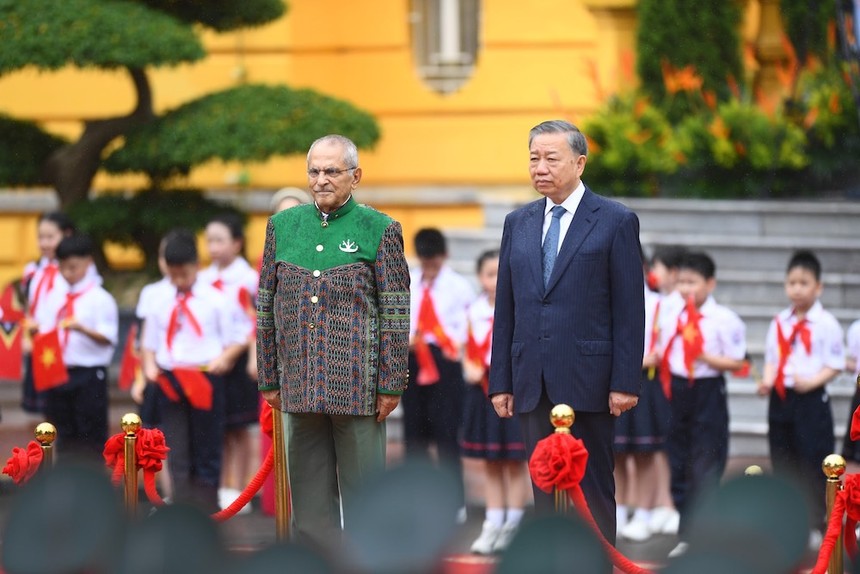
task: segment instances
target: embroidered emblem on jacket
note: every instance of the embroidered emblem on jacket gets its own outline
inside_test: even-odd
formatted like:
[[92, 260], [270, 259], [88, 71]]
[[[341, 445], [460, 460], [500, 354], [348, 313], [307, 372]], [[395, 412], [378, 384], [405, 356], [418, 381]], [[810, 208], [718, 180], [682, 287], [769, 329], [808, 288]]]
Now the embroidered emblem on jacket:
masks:
[[356, 243], [351, 240], [345, 240], [340, 243], [339, 248], [342, 251], [348, 253], [354, 253], [358, 251], [358, 247]]

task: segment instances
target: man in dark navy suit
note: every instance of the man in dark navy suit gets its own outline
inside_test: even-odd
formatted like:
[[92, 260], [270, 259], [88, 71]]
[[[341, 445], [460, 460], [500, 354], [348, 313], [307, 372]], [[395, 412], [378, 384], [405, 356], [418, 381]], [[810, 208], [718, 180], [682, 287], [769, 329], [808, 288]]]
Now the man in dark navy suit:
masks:
[[[623, 205], [595, 194], [580, 181], [588, 157], [585, 136], [571, 123], [557, 120], [540, 123], [529, 132], [530, 174], [533, 186], [544, 197], [509, 214], [504, 223], [497, 288], [489, 394], [500, 417], [518, 416], [529, 457], [538, 441], [553, 432], [548, 413], [555, 404], [568, 403], [576, 412], [572, 433], [583, 441], [590, 455], [581, 485], [595, 520], [608, 541], [615, 541], [615, 509], [613, 467], [614, 417], [638, 404], [644, 343], [644, 292], [638, 217]], [[534, 487], [536, 512], [553, 512], [554, 498]]]

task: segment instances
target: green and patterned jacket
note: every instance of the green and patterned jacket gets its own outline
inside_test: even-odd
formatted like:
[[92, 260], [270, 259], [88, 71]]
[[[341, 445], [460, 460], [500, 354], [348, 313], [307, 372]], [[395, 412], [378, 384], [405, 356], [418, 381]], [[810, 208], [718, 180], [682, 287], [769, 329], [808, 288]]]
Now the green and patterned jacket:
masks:
[[409, 323], [409, 269], [404, 255], [401, 225], [391, 218], [351, 199], [324, 221], [313, 204], [298, 206], [273, 215], [268, 221], [257, 303], [258, 389], [263, 390], [281, 389], [282, 410], [289, 412], [370, 416], [376, 412], [376, 393], [399, 394], [406, 388]]

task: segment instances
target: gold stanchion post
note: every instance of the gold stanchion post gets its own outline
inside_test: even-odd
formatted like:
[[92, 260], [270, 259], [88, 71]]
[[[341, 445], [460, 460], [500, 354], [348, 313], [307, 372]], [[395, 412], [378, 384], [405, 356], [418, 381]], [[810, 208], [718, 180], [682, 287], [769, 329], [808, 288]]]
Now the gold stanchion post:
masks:
[[[838, 492], [843, 488], [841, 478], [846, 469], [846, 462], [844, 458], [836, 453], [826, 456], [822, 464], [822, 468], [823, 472], [827, 478], [826, 483], [826, 514], [829, 524], [829, 518], [832, 512]], [[843, 555], [842, 551], [843, 543], [843, 537], [841, 532], [833, 549], [827, 570], [829, 574], [843, 574]]]
[[[560, 434], [571, 434], [570, 428], [575, 420], [575, 412], [571, 407], [565, 404], [559, 404], [554, 406], [550, 413], [550, 421], [555, 429], [554, 432]], [[561, 514], [569, 513], [570, 503], [568, 494], [564, 491], [559, 491], [557, 488], [554, 493], [555, 499], [555, 511]]]
[[138, 500], [138, 476], [136, 456], [136, 436], [142, 425], [142, 421], [138, 415], [133, 413], [126, 413], [121, 419], [121, 428], [125, 434], [124, 443], [124, 454], [125, 500], [126, 508], [130, 516], [135, 516], [137, 512]]
[[44, 422], [36, 426], [34, 434], [36, 440], [41, 446], [43, 457], [39, 470], [42, 471], [52, 467], [53, 461], [53, 449], [52, 445], [56, 438], [57, 432], [56, 428], [52, 423]]
[[275, 483], [276, 536], [279, 541], [288, 541], [290, 533], [290, 485], [286, 458], [285, 439], [282, 412], [275, 407], [272, 411], [273, 429], [273, 444]]
[[745, 469], [744, 474], [746, 476], [759, 476], [763, 475], [763, 469], [758, 465], [750, 465]]

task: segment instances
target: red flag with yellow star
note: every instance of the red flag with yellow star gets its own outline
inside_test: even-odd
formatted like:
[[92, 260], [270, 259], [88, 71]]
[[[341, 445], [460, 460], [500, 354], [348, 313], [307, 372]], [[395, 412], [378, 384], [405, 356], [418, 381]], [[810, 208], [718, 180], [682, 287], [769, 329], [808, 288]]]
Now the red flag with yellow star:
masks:
[[22, 346], [23, 334], [21, 323], [24, 317], [24, 312], [16, 296], [14, 284], [8, 284], [0, 295], [0, 379], [20, 381], [23, 375], [23, 370], [22, 366], [23, 354]]
[[59, 386], [68, 382], [68, 373], [63, 360], [58, 331], [55, 329], [49, 332], [36, 334], [33, 338], [32, 364], [35, 389], [40, 392]]
[[692, 296], [687, 299], [686, 309], [687, 313], [687, 319], [681, 333], [683, 341], [684, 362], [688, 372], [688, 376], [691, 381], [694, 377], [694, 364], [697, 358], [702, 354], [704, 341], [702, 335], [700, 327], [701, 314], [696, 306], [694, 298]]

